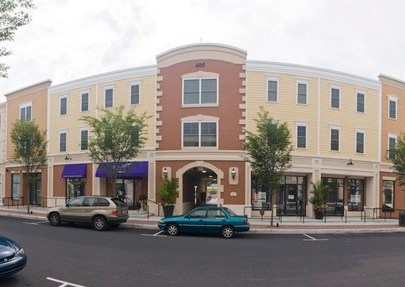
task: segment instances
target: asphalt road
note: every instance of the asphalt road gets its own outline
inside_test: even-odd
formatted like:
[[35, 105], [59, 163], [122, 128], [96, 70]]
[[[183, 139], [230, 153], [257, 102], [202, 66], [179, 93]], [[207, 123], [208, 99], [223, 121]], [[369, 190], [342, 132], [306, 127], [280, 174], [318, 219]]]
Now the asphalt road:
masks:
[[68, 286], [85, 287], [145, 286], [149, 287], [160, 286], [191, 286], [195, 287], [206, 286], [323, 286], [368, 286], [402, 286], [405, 281], [405, 268], [404, 264], [405, 252], [405, 233], [352, 234], [258, 234], [252, 233], [240, 234], [234, 239], [225, 239], [215, 236], [206, 236], [186, 235], [175, 237], [156, 235], [156, 231], [122, 228], [113, 231], [97, 232], [82, 226], [72, 226], [52, 227], [47, 222], [0, 216], [0, 234], [13, 238], [24, 246], [29, 260], [26, 269], [10, 278], [0, 279], [0, 287], [17, 286], [38, 286], [45, 287]]

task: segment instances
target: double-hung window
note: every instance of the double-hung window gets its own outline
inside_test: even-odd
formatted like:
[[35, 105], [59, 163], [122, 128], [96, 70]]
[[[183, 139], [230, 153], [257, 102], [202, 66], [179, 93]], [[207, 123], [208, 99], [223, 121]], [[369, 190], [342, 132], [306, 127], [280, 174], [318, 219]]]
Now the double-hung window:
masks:
[[339, 109], [340, 107], [340, 88], [336, 87], [331, 87], [331, 107]]
[[87, 92], [83, 92], [81, 95], [81, 111], [84, 112], [89, 110], [89, 93]]
[[357, 130], [356, 133], [356, 153], [360, 153], [362, 154], [364, 153], [365, 141], [365, 135], [364, 131], [360, 130]]
[[387, 155], [388, 159], [395, 159], [396, 140], [396, 136], [394, 135], [389, 135], [388, 142], [388, 148]]
[[67, 113], [67, 98], [66, 96], [62, 96], [61, 98], [60, 96], [60, 115], [66, 115]]
[[357, 92], [357, 96], [356, 111], [360, 113], [364, 113], [365, 111], [365, 93], [361, 92]]
[[340, 129], [338, 128], [332, 127], [330, 130], [330, 150], [333, 151], [339, 151], [340, 133]]
[[297, 130], [296, 128], [297, 136], [297, 148], [306, 148], [307, 146], [307, 125], [305, 124], [297, 124]]
[[104, 103], [105, 108], [109, 108], [113, 107], [113, 88], [106, 88], [105, 91], [105, 105]]
[[388, 102], [389, 104], [388, 111], [388, 115], [390, 119], [396, 119], [397, 117], [397, 99], [393, 97], [390, 97]]
[[80, 130], [80, 149], [83, 151], [88, 149], [88, 140], [89, 132], [87, 128], [84, 128]]
[[218, 103], [218, 78], [200, 78], [198, 79], [184, 79], [183, 84], [183, 105], [209, 105]]
[[21, 106], [20, 107], [20, 120], [24, 122], [27, 121], [31, 121], [32, 119], [32, 105], [30, 104], [25, 104]]
[[132, 83], [130, 87], [130, 103], [131, 105], [135, 105], [140, 103], [140, 93], [139, 84], [137, 83]]
[[217, 122], [201, 121], [194, 122], [183, 122], [183, 147], [217, 147]]
[[272, 78], [267, 80], [267, 101], [272, 102], [277, 102], [278, 100], [278, 80], [276, 79], [272, 79]]
[[65, 131], [60, 131], [59, 134], [59, 151], [62, 152], [66, 152], [67, 150], [67, 132]]
[[297, 103], [300, 104], [307, 104], [307, 83], [305, 82], [298, 82], [297, 85]]

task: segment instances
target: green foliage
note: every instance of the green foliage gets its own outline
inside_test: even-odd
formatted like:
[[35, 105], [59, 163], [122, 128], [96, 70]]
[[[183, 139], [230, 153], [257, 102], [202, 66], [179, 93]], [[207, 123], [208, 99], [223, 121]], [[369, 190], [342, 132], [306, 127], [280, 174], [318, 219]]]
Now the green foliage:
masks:
[[176, 178], [169, 179], [165, 178], [163, 181], [163, 183], [162, 187], [159, 191], [159, 195], [161, 200], [164, 205], [171, 205], [175, 204], [178, 193], [177, 189], [178, 187], [178, 183]]
[[46, 133], [45, 131], [41, 132], [37, 124], [33, 121], [23, 121], [17, 120], [13, 125], [11, 133], [11, 141], [14, 146], [14, 153], [12, 157], [12, 160], [19, 164], [23, 166], [25, 173], [26, 171], [29, 175], [34, 172], [40, 167], [45, 165], [47, 161], [47, 148]]
[[326, 206], [326, 200], [327, 184], [326, 184], [321, 180], [317, 181], [319, 182], [314, 183], [311, 191], [312, 196], [309, 200], [309, 201], [313, 206], [314, 211], [319, 211], [323, 210]]
[[[19, 27], [23, 26], [31, 22], [31, 18], [28, 12], [29, 9], [34, 9], [35, 7], [32, 0], [0, 0], [0, 42], [10, 41], [14, 40], [15, 33]], [[8, 67], [4, 63], [0, 63], [0, 77], [7, 77], [7, 73]], [[0, 47], [0, 57], [8, 56], [12, 53], [6, 47]]]
[[246, 141], [243, 148], [247, 153], [248, 157], [246, 159], [251, 165], [254, 172], [262, 183], [270, 187], [274, 190], [284, 174], [285, 170], [290, 167], [291, 156], [290, 154], [292, 150], [291, 135], [286, 123], [280, 123], [274, 120], [264, 108], [260, 106], [260, 110], [258, 114], [258, 119], [255, 120], [257, 124], [257, 133], [254, 133], [247, 131]]
[[393, 167], [397, 175], [397, 179], [398, 179], [400, 186], [405, 185], [405, 133], [402, 133], [397, 139], [395, 149], [395, 157], [392, 159]]

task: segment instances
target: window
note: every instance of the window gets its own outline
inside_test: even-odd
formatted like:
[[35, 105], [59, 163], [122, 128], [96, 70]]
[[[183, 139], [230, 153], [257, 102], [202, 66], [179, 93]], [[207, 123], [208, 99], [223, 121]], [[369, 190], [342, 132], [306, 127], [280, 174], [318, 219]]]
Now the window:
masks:
[[340, 130], [337, 128], [331, 128], [330, 133], [330, 149], [333, 151], [339, 151], [339, 134]]
[[109, 88], [105, 89], [105, 108], [109, 108], [113, 107], [113, 88]]
[[334, 108], [340, 108], [340, 90], [341, 89], [332, 87], [331, 90], [331, 107]]
[[67, 113], [67, 98], [65, 95], [64, 97], [60, 97], [60, 115], [66, 115]]
[[80, 132], [80, 140], [81, 138], [80, 144], [81, 150], [87, 150], [88, 148], [88, 129], [82, 129]]
[[16, 173], [13, 173], [12, 176], [12, 196], [13, 200], [19, 200], [20, 198], [20, 187], [21, 181], [20, 174]]
[[395, 157], [396, 140], [396, 136], [389, 136], [388, 143], [388, 159], [394, 159]]
[[183, 122], [183, 147], [217, 147], [217, 122]]
[[348, 210], [351, 211], [361, 211], [363, 210], [364, 200], [364, 180], [362, 179], [348, 179]]
[[357, 92], [357, 100], [356, 111], [360, 113], [364, 113], [365, 111], [365, 94], [362, 92]]
[[365, 136], [364, 131], [356, 131], [356, 153], [364, 153], [365, 140]]
[[87, 92], [83, 92], [81, 95], [81, 110], [82, 112], [90, 110], [89, 109], [89, 93]]
[[278, 81], [273, 79], [269, 79], [267, 89], [268, 87], [267, 96], [267, 101], [273, 102], [277, 102], [278, 100]]
[[297, 126], [297, 148], [306, 148], [307, 146], [306, 142], [307, 138], [307, 126], [305, 125], [300, 124], [298, 125]]
[[300, 104], [307, 104], [307, 83], [303, 82], [299, 82], [297, 86], [297, 103]]
[[203, 79], [185, 79], [184, 82], [183, 102], [185, 105], [190, 104], [217, 104], [218, 98], [218, 94], [217, 87], [218, 83], [217, 79], [211, 78], [205, 78]]
[[383, 207], [382, 205], [383, 210], [392, 210], [394, 209], [395, 187], [395, 181], [393, 180], [383, 180]]
[[388, 110], [389, 115], [388, 115], [390, 119], [396, 119], [397, 117], [397, 100], [393, 98], [390, 98], [389, 101], [389, 112]]
[[139, 91], [139, 84], [131, 84], [130, 91], [130, 104], [132, 105], [139, 104], [140, 100]]
[[20, 120], [23, 121], [31, 121], [32, 119], [32, 108], [31, 104], [25, 104], [27, 105], [22, 105], [20, 108]]
[[61, 131], [59, 134], [59, 151], [62, 152], [66, 152], [67, 148], [66, 150], [67, 142], [67, 135], [65, 131]]

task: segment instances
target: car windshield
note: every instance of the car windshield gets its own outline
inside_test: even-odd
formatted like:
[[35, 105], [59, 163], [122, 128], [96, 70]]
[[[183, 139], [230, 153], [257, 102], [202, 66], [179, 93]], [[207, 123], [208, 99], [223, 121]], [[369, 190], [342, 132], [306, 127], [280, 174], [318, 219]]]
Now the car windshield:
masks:
[[230, 216], [237, 216], [237, 214], [230, 209], [226, 207], [224, 207], [224, 208]]

